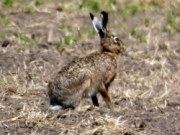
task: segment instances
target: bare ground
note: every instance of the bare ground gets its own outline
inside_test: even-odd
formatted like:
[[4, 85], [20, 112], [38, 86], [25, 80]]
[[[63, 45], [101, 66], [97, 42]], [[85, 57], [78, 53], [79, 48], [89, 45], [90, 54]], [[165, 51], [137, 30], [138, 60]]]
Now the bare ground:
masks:
[[[135, 14], [124, 19], [116, 10], [110, 13], [110, 30], [117, 33], [127, 46], [126, 54], [123, 56], [119, 56], [119, 64], [118, 75], [111, 87], [110, 93], [114, 106], [115, 110], [109, 110], [99, 95], [100, 107], [98, 108], [93, 107], [90, 99], [84, 99], [81, 104], [81, 108], [74, 110], [49, 111], [49, 104], [46, 89], [47, 83], [54, 73], [73, 59], [77, 57], [83, 57], [97, 50], [98, 50], [99, 39], [97, 35], [90, 35], [93, 28], [86, 8], [70, 11], [67, 9], [77, 2], [68, 3], [63, 7], [62, 11], [57, 11], [58, 3], [56, 0], [48, 2], [42, 6], [38, 7], [34, 7], [34, 12], [29, 14], [23, 10], [4, 8], [0, 8], [0, 13], [1, 17], [8, 17], [12, 22], [7, 26], [0, 24], [1, 33], [5, 34], [5, 37], [1, 38], [0, 59], [0, 133], [16, 135], [25, 134], [44, 134], [48, 135], [59, 134], [65, 134], [72, 135], [76, 134], [89, 135], [120, 135], [180, 135], [180, 93], [179, 89], [180, 85], [180, 44], [180, 35], [178, 29], [173, 35], [163, 29], [168, 23], [165, 12], [171, 9], [168, 5], [170, 3], [161, 3], [162, 7], [148, 8], [145, 10], [141, 10]], [[136, 35], [134, 38], [131, 33], [135, 27], [146, 37], [146, 42], [141, 42]], [[72, 32], [74, 37], [79, 39], [75, 41], [70, 45], [65, 45], [65, 38], [69, 32]], [[119, 24], [124, 24], [124, 31], [120, 33]], [[142, 21], [145, 17], [150, 20], [148, 25]], [[125, 3], [117, 2], [117, 6], [124, 6]], [[177, 12], [177, 18], [180, 22], [180, 14]], [[27, 39], [32, 39], [32, 41], [27, 41]], [[58, 48], [59, 43], [62, 45]]]

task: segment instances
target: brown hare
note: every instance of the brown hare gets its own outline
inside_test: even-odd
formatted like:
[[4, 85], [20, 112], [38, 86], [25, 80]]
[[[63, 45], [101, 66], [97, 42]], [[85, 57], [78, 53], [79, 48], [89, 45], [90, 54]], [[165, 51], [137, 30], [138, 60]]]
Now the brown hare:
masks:
[[92, 21], [94, 27], [96, 31], [100, 37], [100, 41], [101, 51], [91, 54], [86, 57], [76, 59], [70, 63], [66, 66], [54, 76], [53, 80], [48, 84], [48, 93], [50, 101], [51, 109], [56, 110], [54, 109], [69, 108], [75, 108], [79, 104], [83, 97], [91, 97], [92, 101], [95, 106], [99, 106], [98, 100], [96, 94], [100, 93], [109, 108], [113, 108], [110, 97], [108, 93], [108, 89], [111, 83], [114, 79], [117, 73], [117, 62], [118, 54], [125, 52], [125, 46], [121, 40], [117, 37], [113, 35], [109, 34], [107, 27], [108, 21], [108, 15], [105, 11], [101, 11], [101, 20], [95, 17], [90, 12], [90, 17]]

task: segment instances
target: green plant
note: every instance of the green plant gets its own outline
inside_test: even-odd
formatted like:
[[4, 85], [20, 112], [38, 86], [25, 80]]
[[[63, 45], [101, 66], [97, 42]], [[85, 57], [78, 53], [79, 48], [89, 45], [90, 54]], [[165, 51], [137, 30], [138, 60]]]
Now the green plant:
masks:
[[95, 28], [92, 28], [88, 30], [87, 33], [88, 37], [93, 37], [96, 33], [97, 32], [93, 29]]
[[6, 86], [7, 84], [8, 86], [8, 82], [4, 81], [0, 81], [0, 85]]
[[61, 42], [57, 42], [56, 45], [57, 48], [59, 49], [62, 45], [62, 43]]
[[142, 21], [146, 26], [150, 26], [149, 25], [151, 22], [152, 21], [148, 18], [143, 18]]
[[120, 32], [123, 32], [125, 28], [126, 27], [122, 24], [119, 25]]
[[147, 42], [147, 40], [145, 36], [143, 36], [137, 28], [134, 28], [133, 30], [132, 28], [131, 35], [136, 38], [141, 42]]
[[64, 41], [66, 45], [71, 45], [75, 40], [73, 36], [71, 35], [73, 34], [70, 34], [66, 36]]
[[92, 1], [94, 0], [90, 1], [82, 0], [82, 1], [79, 5], [79, 7], [80, 9], [84, 7], [88, 7], [90, 10], [95, 11], [100, 10], [100, 3], [97, 1]]
[[42, 0], [36, 0], [35, 2], [35, 6], [39, 6], [44, 4], [43, 3]]
[[129, 15], [134, 15], [135, 14], [142, 9], [142, 5], [140, 4], [130, 4], [126, 6], [126, 9]]
[[1, 33], [0, 34], [0, 38], [3, 39], [6, 37], [5, 34]]
[[132, 3], [128, 4], [122, 7], [118, 7], [118, 12], [122, 17], [123, 15], [124, 20], [125, 19], [130, 16], [135, 15], [135, 14], [143, 9], [143, 5], [141, 4], [135, 4]]
[[3, 0], [3, 3], [2, 4], [6, 7], [13, 7], [13, 5], [15, 1], [16, 0]]
[[79, 7], [80, 9], [84, 7], [85, 7], [89, 9], [89, 11], [96, 11], [103, 10], [103, 9], [107, 11], [113, 11], [111, 10], [116, 9], [116, 0], [98, 0], [100, 1], [94, 0], [89, 1], [91, 0], [87, 1], [89, 0], [83, 0], [79, 3]]
[[36, 78], [40, 75], [36, 72], [34, 72], [33, 75], [34, 78]]
[[3, 17], [1, 18], [0, 19], [0, 24], [3, 25], [7, 26], [7, 25], [11, 24], [11, 20], [7, 17]]
[[19, 44], [26, 45], [30, 45], [34, 44], [34, 41], [30, 38], [29, 37], [24, 35], [20, 33], [15, 33], [15, 35], [17, 38]]
[[169, 25], [165, 25], [163, 28], [163, 31], [167, 32], [172, 35], [175, 34], [176, 30]]
[[173, 29], [178, 30], [176, 31], [180, 31], [180, 23], [177, 19], [177, 17], [174, 12], [175, 11], [168, 11], [167, 16], [167, 20]]
[[25, 7], [24, 12], [28, 14], [29, 14], [33, 13], [33, 9], [30, 7]]
[[131, 75], [132, 78], [137, 79], [139, 78], [139, 74], [137, 73], [135, 73]]

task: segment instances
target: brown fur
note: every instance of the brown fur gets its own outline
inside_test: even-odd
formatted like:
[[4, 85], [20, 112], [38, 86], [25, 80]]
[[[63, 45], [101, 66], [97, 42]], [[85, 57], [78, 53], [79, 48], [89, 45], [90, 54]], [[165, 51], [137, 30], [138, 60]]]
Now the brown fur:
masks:
[[60, 71], [56, 74], [52, 82], [49, 83], [48, 88], [48, 93], [50, 100], [51, 105], [59, 105], [63, 107], [64, 108], [75, 108], [79, 103], [83, 97], [91, 97], [93, 104], [97, 106], [99, 105], [98, 100], [96, 96], [97, 92], [101, 94], [106, 103], [109, 108], [112, 108], [112, 105], [110, 97], [108, 93], [108, 89], [111, 83], [114, 79], [117, 73], [117, 61], [118, 55], [119, 53], [123, 53], [125, 51], [125, 47], [123, 43], [116, 37], [107, 33], [106, 34], [105, 38], [101, 38], [101, 42], [100, 44], [102, 48], [98, 53], [95, 53], [83, 58], [78, 58], [66, 66]]

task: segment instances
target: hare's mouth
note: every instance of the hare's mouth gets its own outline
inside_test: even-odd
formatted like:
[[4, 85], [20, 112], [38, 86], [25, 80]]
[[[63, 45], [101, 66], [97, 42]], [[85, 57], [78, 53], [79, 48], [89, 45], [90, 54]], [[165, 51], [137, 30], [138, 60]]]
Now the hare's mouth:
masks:
[[126, 47], [125, 46], [121, 46], [119, 50], [119, 53], [124, 54], [126, 50]]

